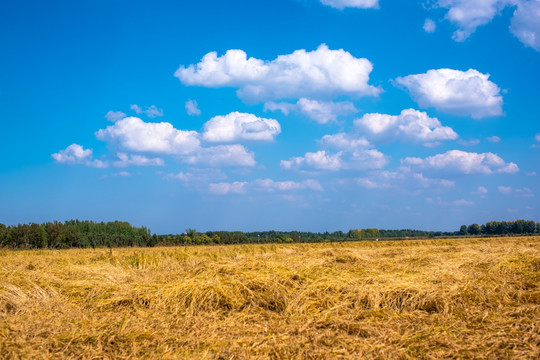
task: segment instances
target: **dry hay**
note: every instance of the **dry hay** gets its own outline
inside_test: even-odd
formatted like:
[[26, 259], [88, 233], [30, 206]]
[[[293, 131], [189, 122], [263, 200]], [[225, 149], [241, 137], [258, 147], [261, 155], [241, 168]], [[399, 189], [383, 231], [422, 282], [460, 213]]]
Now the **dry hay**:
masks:
[[117, 358], [289, 359], [363, 358], [368, 359], [509, 358], [532, 359], [540, 357], [540, 237], [519, 238], [313, 244], [263, 245], [40, 251], [0, 252], [0, 357], [5, 358], [43, 359], [54, 358], [101, 359]]

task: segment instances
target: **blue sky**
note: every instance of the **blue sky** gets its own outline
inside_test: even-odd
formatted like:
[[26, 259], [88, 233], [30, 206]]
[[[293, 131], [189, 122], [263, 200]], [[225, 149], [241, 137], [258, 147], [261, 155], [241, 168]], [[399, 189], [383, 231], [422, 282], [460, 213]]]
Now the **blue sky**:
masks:
[[0, 6], [0, 100], [2, 127], [0, 185], [0, 223], [11, 224], [80, 218], [99, 221], [122, 220], [149, 227], [157, 233], [177, 233], [189, 227], [201, 230], [288, 230], [331, 231], [365, 227], [455, 230], [462, 224], [523, 218], [539, 221], [540, 123], [540, 0], [392, 0], [156, 1], [92, 1], [29, 1], [3, 2]]

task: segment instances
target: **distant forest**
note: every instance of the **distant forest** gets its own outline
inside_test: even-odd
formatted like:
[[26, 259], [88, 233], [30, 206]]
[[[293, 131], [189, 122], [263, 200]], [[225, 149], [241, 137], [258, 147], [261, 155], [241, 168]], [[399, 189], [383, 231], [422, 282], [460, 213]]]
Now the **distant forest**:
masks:
[[445, 236], [465, 236], [469, 235], [482, 236], [527, 235], [540, 234], [540, 223], [524, 220], [508, 221], [491, 221], [482, 225], [474, 224], [461, 226], [459, 231], [451, 232], [411, 230], [409, 229], [395, 230], [373, 229], [352, 229], [347, 232], [340, 231], [319, 233], [295, 231], [286, 232], [282, 231], [245, 232], [235, 231], [209, 231], [204, 233], [198, 232], [194, 229], [187, 229], [184, 233], [163, 235], [152, 234], [149, 228], [144, 227], [136, 227], [127, 222], [116, 221], [112, 222], [101, 222], [70, 220], [63, 223], [57, 221], [40, 224], [32, 223], [13, 226], [0, 225], [0, 247], [12, 249], [34, 249], [49, 248], [54, 249], [110, 247], [142, 247], [217, 244], [280, 243], [303, 243], [365, 240], [431, 238]]

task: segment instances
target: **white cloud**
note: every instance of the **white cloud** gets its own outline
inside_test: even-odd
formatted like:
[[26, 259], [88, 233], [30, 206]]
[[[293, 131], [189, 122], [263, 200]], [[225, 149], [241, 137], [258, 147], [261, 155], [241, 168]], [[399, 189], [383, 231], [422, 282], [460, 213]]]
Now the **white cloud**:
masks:
[[344, 133], [338, 133], [336, 134], [323, 136], [318, 142], [321, 147], [339, 150], [336, 154], [326, 150], [321, 150], [314, 152], [306, 152], [303, 157], [293, 157], [288, 160], [281, 160], [280, 165], [283, 169], [304, 170], [327, 170], [329, 171], [379, 169], [385, 166], [389, 160], [387, 156], [375, 149], [371, 148], [372, 146], [365, 138], [355, 135]]
[[130, 109], [134, 111], [138, 115], [143, 113], [150, 118], [161, 117], [164, 115], [162, 109], [158, 109], [155, 105], [152, 105], [144, 110], [143, 109], [143, 108], [135, 104], [130, 105]]
[[292, 111], [296, 111], [321, 124], [337, 121], [337, 117], [355, 113], [358, 112], [353, 103], [348, 101], [337, 102], [325, 101], [321, 101], [304, 98], [300, 98], [296, 104], [284, 103], [266, 102], [263, 109], [273, 111], [278, 110], [282, 111], [286, 116]]
[[[106, 128], [96, 132], [96, 137], [118, 147], [129, 151], [155, 153], [166, 155], [180, 155], [180, 160], [190, 164], [200, 164], [214, 166], [252, 166], [256, 164], [253, 153], [247, 150], [244, 146], [237, 144], [216, 146], [204, 148], [200, 146], [200, 134], [194, 131], [185, 131], [176, 129], [168, 122], [154, 123], [147, 123], [136, 117], [127, 117]], [[231, 125], [226, 122], [222, 123], [209, 121], [206, 127], [206, 131], [203, 135], [207, 140], [220, 141], [243, 139], [256, 139], [267, 140], [272, 132], [276, 133], [280, 128], [277, 122], [277, 131], [271, 119], [261, 119], [249, 114], [232, 113], [231, 116], [236, 115], [248, 118], [234, 124], [232, 137], [225, 131], [221, 131], [220, 125]], [[115, 166], [144, 165], [160, 166], [164, 164], [163, 160], [158, 158], [149, 158], [138, 155], [129, 155], [119, 152], [120, 161], [115, 162]], [[265, 125], [268, 129], [262, 129]]]
[[130, 107], [130, 109], [134, 111], [135, 113], [139, 115], [139, 114], [143, 113], [143, 111], [141, 107], [135, 104], [132, 104]]
[[93, 153], [93, 149], [84, 149], [81, 145], [73, 143], [63, 150], [61, 150], [57, 153], [51, 154], [51, 157], [56, 161], [60, 163], [71, 164], [83, 164], [90, 167], [100, 168], [104, 168], [108, 167], [108, 163], [100, 160], [92, 160]]
[[109, 166], [108, 162], [99, 160], [97, 159], [95, 159], [91, 161], [88, 161], [85, 165], [90, 167], [99, 168], [106, 168]]
[[126, 115], [126, 114], [120, 111], [108, 111], [106, 115], [104, 116], [108, 121], [115, 122], [127, 116]]
[[163, 111], [162, 109], [158, 109], [155, 105], [151, 105], [145, 112], [146, 115], [151, 118], [160, 117], [164, 116], [163, 115]]
[[530, 1], [517, 1], [518, 6], [511, 21], [510, 31], [524, 44], [532, 48], [537, 51], [540, 51], [540, 0], [534, 0]]
[[113, 166], [117, 167], [140, 166], [162, 166], [165, 164], [163, 159], [159, 158], [148, 158], [144, 156], [140, 155], [136, 155], [123, 153], [117, 153], [118, 161], [113, 162]]
[[492, 136], [487, 138], [488, 141], [493, 143], [497, 143], [501, 142], [501, 138], [497, 136]]
[[450, 150], [450, 151], [423, 159], [414, 157], [409, 157], [402, 160], [402, 164], [426, 169], [440, 171], [440, 170], [468, 174], [482, 174], [503, 173], [516, 173], [520, 170], [515, 163], [507, 163], [497, 155], [492, 153], [480, 153], [466, 152], [458, 150]]
[[401, 170], [402, 174], [408, 175], [410, 179], [416, 183], [418, 187], [425, 188], [431, 188], [435, 187], [440, 188], [451, 188], [455, 186], [455, 181], [445, 179], [435, 178], [430, 178], [425, 176], [421, 173], [411, 172], [409, 175], [408, 171]]
[[224, 180], [228, 177], [225, 173], [218, 169], [213, 168], [203, 169], [194, 168], [186, 172], [180, 172], [176, 174], [169, 174], [165, 176], [166, 179], [170, 179], [179, 180], [186, 183], [193, 184], [198, 185], [196, 184], [207, 183], [214, 181]]
[[106, 128], [96, 132], [96, 137], [100, 140], [116, 144], [122, 148], [127, 150], [139, 152], [149, 152], [165, 154], [183, 154], [191, 152], [199, 148], [200, 143], [197, 132], [193, 131], [184, 131], [175, 129], [171, 124], [166, 122], [156, 123], [147, 123], [136, 117], [127, 117]]
[[300, 182], [290, 181], [291, 180], [283, 181], [275, 181], [271, 179], [257, 179], [250, 184], [257, 189], [271, 191], [276, 190], [281, 191], [300, 190], [307, 189], [317, 191], [323, 191], [321, 184], [317, 181], [312, 179], [308, 179]]
[[509, 6], [516, 7], [511, 22], [510, 30], [523, 44], [540, 52], [540, 0], [436, 0], [436, 7], [440, 7], [448, 9], [446, 16], [447, 19], [458, 27], [452, 37], [455, 41], [462, 42], [475, 32], [478, 27], [491, 22], [496, 15], [500, 14], [503, 9]]
[[459, 200], [454, 200], [448, 203], [446, 203], [450, 206], [470, 206], [474, 205], [474, 202], [468, 201], [464, 199], [457, 199]]
[[435, 32], [436, 28], [436, 23], [431, 19], [426, 19], [423, 26], [423, 30], [427, 33], [431, 33]]
[[455, 207], [466, 206], [470, 206], [474, 205], [474, 202], [471, 202], [464, 199], [460, 199], [451, 201], [445, 201], [443, 200], [439, 197], [437, 197], [436, 201], [429, 197], [425, 199], [427, 203], [434, 204], [436, 204], [440, 206]]
[[363, 150], [355, 150], [346, 158], [345, 169], [361, 170], [368, 169], [378, 169], [382, 168], [388, 164], [389, 160], [387, 156], [375, 149], [367, 149]]
[[455, 41], [461, 42], [467, 39], [470, 35], [476, 31], [477, 27], [488, 23], [505, 7], [515, 2], [514, 0], [438, 0], [438, 6], [449, 9], [447, 13], [446, 18], [459, 27], [455, 32], [452, 37]]
[[289, 160], [281, 160], [280, 165], [285, 169], [300, 169], [304, 167], [312, 168], [318, 170], [340, 170], [343, 166], [343, 162], [341, 158], [342, 152], [335, 154], [330, 154], [323, 150], [315, 152], [307, 152], [304, 157], [294, 157]]
[[370, 8], [379, 9], [378, 0], [321, 0], [321, 3], [328, 6], [338, 9], [342, 10], [347, 7], [356, 8], [361, 8], [365, 9]]
[[402, 111], [400, 115], [391, 115], [375, 113], [366, 114], [361, 118], [354, 121], [355, 126], [359, 129], [366, 131], [371, 137], [375, 138], [391, 140], [408, 140], [416, 142], [430, 142], [444, 140], [454, 140], [459, 136], [449, 127], [442, 126], [438, 119], [429, 117], [427, 113], [418, 111], [413, 109], [407, 109]]
[[515, 189], [509, 186], [498, 186], [497, 188], [499, 192], [500, 192], [505, 195], [509, 195], [513, 193], [515, 197], [526, 198], [530, 198], [534, 197], [534, 193], [531, 189], [526, 187]]
[[534, 194], [532, 190], [526, 187], [522, 187], [524, 188], [517, 189], [516, 188], [515, 193], [517, 197], [530, 198], [534, 197]]
[[200, 149], [196, 152], [183, 157], [184, 161], [190, 164], [202, 164], [212, 166], [244, 166], [248, 167], [253, 166], [256, 164], [253, 153], [246, 150], [244, 146], [236, 144], [237, 145], [222, 145]]
[[359, 137], [355, 136], [345, 133], [339, 133], [332, 135], [327, 135], [323, 136], [319, 143], [322, 146], [342, 150], [351, 150], [367, 148], [372, 147], [368, 140], [363, 137]]
[[535, 139], [538, 144], [533, 144], [529, 147], [534, 148], [540, 148], [540, 133], [535, 135]]
[[242, 194], [250, 191], [263, 191], [267, 192], [282, 191], [308, 190], [317, 191], [324, 191], [321, 185], [317, 180], [309, 179], [300, 182], [290, 181], [291, 180], [283, 181], [277, 181], [267, 178], [265, 179], [257, 179], [250, 182], [222, 182], [209, 184], [208, 189], [210, 193], [221, 195], [232, 194]]
[[201, 115], [201, 111], [198, 107], [197, 101], [195, 100], [190, 99], [186, 101], [185, 106], [186, 111], [188, 115], [197, 115], [195, 116]]
[[283, 169], [298, 170], [326, 170], [330, 171], [347, 170], [355, 170], [378, 169], [384, 167], [388, 162], [388, 157], [375, 149], [354, 149], [356, 150], [344, 152], [343, 151], [333, 154], [324, 150], [320, 150], [316, 152], [308, 152], [302, 157], [293, 157], [288, 160], [281, 160], [280, 165]]
[[265, 61], [254, 58], [247, 58], [247, 54], [241, 50], [229, 50], [222, 56], [218, 57], [216, 52], [207, 53], [198, 64], [180, 67], [174, 74], [186, 85], [212, 87], [238, 87], [237, 95], [243, 100], [249, 102], [256, 102], [292, 98], [327, 98], [341, 95], [362, 96], [376, 96], [381, 90], [368, 84], [369, 75], [372, 70], [372, 65], [370, 61], [364, 58], [356, 58], [343, 49], [332, 50], [322, 43], [315, 51], [308, 52], [303, 49], [294, 51], [292, 54], [282, 55], [271, 61]]
[[75, 164], [80, 164], [85, 162], [91, 159], [93, 153], [92, 149], [85, 149], [80, 145], [74, 143], [70, 145], [64, 150], [61, 150], [57, 153], [52, 154], [51, 157], [60, 163]]
[[289, 115], [289, 113], [298, 109], [297, 104], [288, 103], [282, 102], [265, 102], [264, 107], [264, 111], [280, 111], [285, 115]]
[[245, 182], [236, 182], [230, 183], [223, 182], [217, 183], [209, 184], [208, 189], [210, 193], [221, 195], [232, 194], [240, 194], [245, 193], [245, 186], [249, 183]]
[[470, 69], [466, 72], [450, 69], [433, 69], [423, 74], [411, 75], [396, 78], [397, 83], [406, 87], [416, 102], [423, 108], [433, 107], [439, 110], [453, 114], [469, 116], [480, 118], [502, 115], [502, 107], [503, 101], [498, 85], [488, 80], [491, 75], [481, 73], [474, 69]]
[[369, 189], [381, 188], [382, 187], [387, 187], [387, 184], [377, 182], [371, 179], [365, 178], [357, 178], [353, 180], [362, 187]]
[[354, 181], [359, 185], [365, 188], [372, 189], [384, 189], [392, 187], [397, 188], [401, 190], [406, 189], [410, 190], [427, 189], [437, 189], [437, 190], [453, 188], [455, 185], [455, 181], [439, 178], [430, 178], [425, 176], [419, 172], [412, 171], [410, 167], [400, 167], [395, 171], [377, 171], [370, 173], [368, 177], [355, 178]]
[[483, 186], [479, 186], [476, 191], [471, 193], [472, 194], [483, 196], [487, 194], [488, 192], [487, 188], [486, 188]]
[[273, 119], [260, 118], [252, 114], [236, 112], [223, 116], [216, 116], [205, 123], [204, 127], [205, 131], [202, 135], [203, 139], [210, 142], [229, 142], [243, 140], [271, 141], [282, 131], [279, 122]]

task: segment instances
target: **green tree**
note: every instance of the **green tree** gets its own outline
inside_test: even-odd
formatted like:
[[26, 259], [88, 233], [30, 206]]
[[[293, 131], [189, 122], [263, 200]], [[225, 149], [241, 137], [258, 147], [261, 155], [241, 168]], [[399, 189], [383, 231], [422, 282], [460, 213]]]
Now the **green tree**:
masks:
[[474, 235], [480, 235], [481, 233], [481, 226], [477, 224], [472, 224], [468, 226], [467, 231], [469, 234]]

